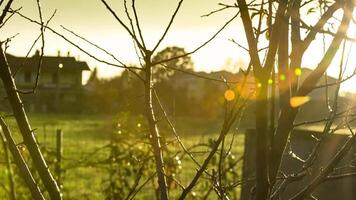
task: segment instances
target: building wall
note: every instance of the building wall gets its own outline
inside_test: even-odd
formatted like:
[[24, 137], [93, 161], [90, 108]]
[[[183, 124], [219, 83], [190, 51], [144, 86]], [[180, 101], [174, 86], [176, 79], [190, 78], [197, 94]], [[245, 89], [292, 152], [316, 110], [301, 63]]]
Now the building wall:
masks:
[[[33, 112], [81, 112], [83, 108], [83, 99], [85, 91], [81, 84], [81, 71], [77, 70], [75, 71], [61, 71], [58, 77], [55, 71], [42, 71], [40, 75], [40, 81], [35, 93], [33, 94], [22, 94], [20, 95], [26, 111]], [[36, 77], [36, 72], [21, 70], [16, 73], [15, 80], [18, 89], [25, 91], [32, 89], [35, 83]], [[6, 94], [1, 81], [0, 82], [0, 112], [12, 110], [11, 109], [6, 99]], [[59, 80], [59, 85], [57, 86], [55, 78]]]
[[[58, 76], [58, 71], [43, 71], [40, 75], [40, 85], [49, 86], [56, 86], [59, 79], [59, 85], [63, 87], [69, 87], [81, 85], [82, 76], [81, 71], [60, 71]], [[36, 77], [36, 72], [32, 71], [21, 70], [16, 74], [15, 79], [16, 82], [19, 87], [31, 87], [35, 83]]]

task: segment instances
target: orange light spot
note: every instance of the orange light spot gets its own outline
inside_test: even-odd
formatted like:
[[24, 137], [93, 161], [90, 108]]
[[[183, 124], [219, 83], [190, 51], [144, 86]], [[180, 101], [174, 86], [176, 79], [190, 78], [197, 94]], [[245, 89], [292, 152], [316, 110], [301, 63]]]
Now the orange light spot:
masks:
[[253, 95], [252, 95], [254, 90], [256, 89], [250, 85], [242, 85], [238, 84], [236, 88], [237, 90], [238, 95], [239, 93], [239, 97], [246, 99], [253, 99]]
[[234, 91], [229, 89], [230, 90], [227, 90], [225, 91], [224, 96], [227, 101], [231, 101], [235, 99], [235, 92]]
[[310, 97], [308, 96], [294, 96], [296, 97], [292, 97], [290, 100], [290, 103], [291, 107], [295, 108], [298, 107], [302, 106], [303, 105], [309, 101], [310, 101]]
[[262, 84], [261, 83], [257, 83], [257, 87], [260, 88], [262, 87]]

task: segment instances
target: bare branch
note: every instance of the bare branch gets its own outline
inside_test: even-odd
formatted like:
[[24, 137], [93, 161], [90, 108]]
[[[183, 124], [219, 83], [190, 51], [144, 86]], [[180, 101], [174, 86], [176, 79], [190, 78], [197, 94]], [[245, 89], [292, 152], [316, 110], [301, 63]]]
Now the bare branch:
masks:
[[13, 0], [9, 0], [4, 9], [1, 15], [0, 16], [0, 24], [3, 24], [3, 20], [4, 20], [7, 14], [7, 12], [12, 8], [10, 8], [13, 2]]
[[32, 175], [24, 159], [18, 149], [16, 144], [11, 135], [11, 133], [3, 118], [0, 117], [0, 125], [2, 129], [2, 133], [3, 133], [8, 143], [10, 152], [11, 152], [15, 162], [19, 170], [21, 176], [24, 180], [31, 193], [31, 194], [34, 199], [43, 200], [45, 199], [37, 184]]
[[313, 88], [329, 66], [337, 51], [339, 46], [340, 46], [341, 42], [346, 34], [352, 14], [353, 6], [348, 4], [346, 4], [344, 9], [344, 13], [343, 18], [335, 37], [333, 40], [324, 56], [320, 62], [318, 66], [304, 81], [298, 91], [298, 95], [302, 96], [307, 94], [311, 92]]
[[144, 48], [145, 50], [146, 48], [146, 47], [144, 39], [141, 28], [140, 27], [138, 16], [136, 9], [135, 2], [135, 0], [132, 0], [132, 8], [134, 13], [136, 24], [136, 25], [141, 41]]
[[37, 70], [36, 74], [35, 83], [32, 90], [33, 94], [35, 92], [37, 87], [39, 83], [40, 76], [43, 59], [44, 53], [45, 43], [44, 28], [44, 24], [42, 15], [42, 11], [41, 7], [40, 0], [37, 0], [37, 6], [39, 15], [40, 23], [40, 29], [41, 45], [41, 49], [37, 66]]
[[185, 54], [179, 56], [173, 57], [165, 60], [161, 60], [156, 62], [151, 63], [154, 65], [158, 65], [167, 62], [177, 59], [185, 57], [195, 53], [201, 49], [209, 43], [216, 38], [216, 36], [220, 33], [237, 17], [239, 13], [238, 13], [235, 15], [230, 19], [214, 34], [209, 39], [199, 46], [193, 50]]
[[[24, 60], [19, 67], [13, 74], [13, 77], [17, 76], [16, 75], [23, 67], [28, 58], [29, 55], [38, 41], [41, 37], [42, 33], [40, 33], [36, 39], [35, 39], [30, 47], [27, 52], [25, 56], [25, 59]], [[49, 22], [53, 19], [57, 11], [56, 9], [48, 20], [47, 19], [46, 26], [48, 26]], [[21, 10], [19, 9], [18, 9], [13, 12], [11, 12], [11, 14], [15, 14]], [[46, 31], [46, 29], [43, 30]]]
[[[3, 21], [0, 25], [0, 29], [5, 26], [8, 21], [12, 18], [15, 13], [11, 13], [7, 18], [3, 20]], [[15, 10], [19, 10], [18, 11], [22, 9], [22, 7], [19, 8]]]
[[[215, 78], [202, 75], [199, 74], [193, 71], [190, 71], [173, 67], [163, 64], [159, 64], [162, 66], [168, 69], [169, 69], [189, 75], [199, 78], [208, 80], [218, 82], [224, 84], [228, 83], [229, 84], [243, 83], [245, 81], [235, 81], [220, 79]], [[245, 82], [248, 84], [255, 84], [255, 82]]]
[[[142, 68], [138, 67], [128, 66], [124, 65], [120, 65], [103, 60], [97, 57], [85, 50], [81, 47], [73, 42], [63, 35], [56, 31], [50, 27], [49, 26], [45, 26], [45, 28], [49, 30], [56, 35], [60, 37], [72, 45], [85, 54], [97, 61], [108, 65], [120, 68], [142, 70]], [[28, 17], [24, 15], [17, 11], [13, 11], [13, 10], [9, 12], [14, 12], [23, 18], [33, 23], [40, 25], [40, 23], [39, 22]]]
[[126, 15], [130, 23], [131, 30], [133, 35], [136, 37], [136, 33], [135, 29], [133, 25], [133, 19], [132, 19], [128, 10], [127, 4], [127, 0], [124, 0], [124, 6]]
[[172, 25], [175, 18], [184, 0], [180, 0], [177, 7], [174, 12], [172, 16], [171, 17], [170, 21], [163, 34], [153, 49], [152, 52], [155, 52], [157, 48], [158, 48], [160, 44], [163, 40], [168, 32], [171, 26]]
[[314, 39], [318, 31], [322, 30], [322, 29], [328, 20], [329, 19], [332, 17], [335, 12], [343, 6], [341, 2], [340, 4], [340, 1], [336, 1], [333, 5], [328, 8], [328, 9], [321, 17], [314, 27], [305, 38], [302, 43], [301, 48], [303, 52], [308, 48], [310, 44]]
[[209, 154], [204, 161], [200, 168], [197, 172], [194, 177], [185, 189], [184, 189], [179, 198], [179, 200], [181, 200], [185, 199], [188, 194], [196, 184], [199, 179], [203, 173], [206, 169], [210, 161], [217, 151], [226, 134], [227, 134], [238, 116], [242, 114], [246, 101], [243, 104], [238, 107], [236, 111], [234, 110], [236, 109], [232, 109], [224, 119], [224, 122], [220, 133], [219, 136], [215, 142], [213, 147]]
[[290, 199], [293, 200], [302, 199], [309, 196], [310, 196], [312, 192], [316, 189], [317, 186], [323, 182], [328, 175], [332, 171], [334, 167], [344, 156], [350, 149], [355, 143], [356, 139], [355, 141], [356, 136], [352, 136], [337, 153], [327, 165], [322, 169], [320, 173], [316, 178], [311, 181], [311, 183], [306, 186], [297, 194]]
[[135, 36], [126, 25], [118, 16], [114, 10], [109, 6], [105, 0], [101, 0], [101, 1], [105, 6], [108, 11], [109, 9], [109, 11], [120, 24], [129, 34], [135, 41], [139, 47], [139, 48], [143, 50], [144, 49], [145, 49], [142, 45], [137, 39]]
[[239, 11], [241, 12], [241, 17], [245, 31], [245, 34], [248, 42], [249, 48], [249, 52], [251, 60], [251, 62], [253, 66], [255, 71], [259, 71], [262, 67], [261, 62], [258, 55], [258, 50], [256, 38], [255, 38], [253, 30], [252, 22], [249, 14], [247, 5], [245, 0], [238, 0]]
[[210, 12], [201, 16], [202, 17], [207, 17], [217, 13], [225, 10], [231, 8], [237, 8], [239, 7], [235, 4], [233, 5], [222, 4], [224, 3], [219, 3], [218, 5], [223, 7], [216, 10]]
[[139, 191], [141, 191], [144, 186], [156, 176], [157, 172], [154, 173], [143, 183], [138, 188], [132, 195], [130, 198], [130, 200], [136, 199], [135, 198], [135, 197]]

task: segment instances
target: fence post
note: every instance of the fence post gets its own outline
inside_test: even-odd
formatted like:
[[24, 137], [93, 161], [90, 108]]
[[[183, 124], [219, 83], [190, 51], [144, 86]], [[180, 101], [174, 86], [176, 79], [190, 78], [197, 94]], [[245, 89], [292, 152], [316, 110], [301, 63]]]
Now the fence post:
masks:
[[57, 183], [60, 188], [61, 188], [61, 163], [62, 155], [63, 151], [62, 146], [63, 133], [61, 129], [57, 129], [56, 132], [56, 164], [55, 169], [57, 177]]

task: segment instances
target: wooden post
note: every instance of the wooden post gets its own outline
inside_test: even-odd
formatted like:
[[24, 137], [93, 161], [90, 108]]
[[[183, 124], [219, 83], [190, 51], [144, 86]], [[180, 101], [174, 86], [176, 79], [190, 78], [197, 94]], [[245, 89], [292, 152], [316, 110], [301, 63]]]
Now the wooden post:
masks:
[[44, 122], [43, 127], [43, 134], [44, 132], [43, 137], [43, 145], [41, 145], [45, 148], [43, 149], [46, 149], [47, 138], [47, 134], [46, 130], [47, 132], [46, 128], [46, 124]]
[[61, 129], [57, 129], [56, 132], [56, 164], [55, 169], [57, 177], [57, 183], [61, 189], [61, 163], [62, 155], [63, 151], [62, 146], [63, 133]]

